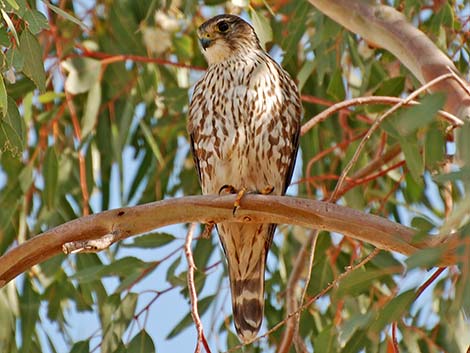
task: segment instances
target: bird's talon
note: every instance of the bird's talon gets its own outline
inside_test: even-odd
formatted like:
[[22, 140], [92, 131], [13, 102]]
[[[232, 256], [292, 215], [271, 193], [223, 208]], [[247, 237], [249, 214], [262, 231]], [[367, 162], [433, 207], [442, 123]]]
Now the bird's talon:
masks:
[[258, 192], [262, 195], [269, 195], [274, 192], [275, 187], [273, 185], [269, 185], [267, 186], [260, 191]]
[[228, 193], [233, 194], [237, 193], [237, 192], [236, 188], [232, 185], [228, 184], [224, 184], [219, 190], [218, 194], [221, 195], [222, 192], [226, 191]]

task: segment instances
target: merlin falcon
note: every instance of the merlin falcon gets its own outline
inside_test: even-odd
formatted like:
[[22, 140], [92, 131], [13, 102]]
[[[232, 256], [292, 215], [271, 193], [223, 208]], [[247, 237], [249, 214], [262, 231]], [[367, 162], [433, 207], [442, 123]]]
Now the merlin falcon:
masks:
[[[227, 187], [241, 196], [244, 192], [259, 192], [268, 190], [277, 195], [283, 195], [290, 184], [299, 143], [300, 122], [302, 113], [301, 101], [296, 85], [290, 77], [268, 54], [261, 46], [253, 27], [236, 15], [219, 15], [208, 20], [198, 28], [198, 38], [209, 67], [203, 77], [196, 83], [189, 109], [188, 127], [191, 143], [191, 148], [203, 194], [216, 194]], [[224, 222], [216, 225], [220, 240], [227, 259], [235, 327], [241, 340], [246, 343], [251, 342], [256, 336], [262, 323], [264, 307], [264, 276], [267, 256], [275, 230], [275, 224], [264, 224]]]

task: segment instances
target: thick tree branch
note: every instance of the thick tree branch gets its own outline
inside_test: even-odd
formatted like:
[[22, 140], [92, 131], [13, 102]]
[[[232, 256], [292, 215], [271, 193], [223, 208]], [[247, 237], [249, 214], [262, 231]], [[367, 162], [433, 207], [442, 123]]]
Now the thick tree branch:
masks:
[[[319, 10], [349, 30], [361, 36], [366, 40], [389, 51], [399, 59], [413, 74], [423, 84], [449, 72], [449, 69], [458, 72], [453, 63], [425, 34], [411, 24], [405, 16], [390, 6], [383, 5], [364, 0], [308, 0]], [[463, 120], [470, 121], [470, 97], [456, 80], [446, 80], [431, 88], [431, 90], [447, 93], [447, 99], [444, 109], [452, 114], [457, 116]]]
[[386, 219], [334, 204], [314, 200], [283, 196], [261, 195], [247, 195], [242, 199], [241, 207], [233, 217], [232, 212], [235, 195], [226, 196], [191, 196], [160, 201], [137, 206], [106, 211], [71, 221], [38, 235], [8, 252], [0, 258], [0, 287], [34, 265], [42, 262], [61, 252], [65, 243], [101, 238], [104, 235], [119, 234], [119, 240], [171, 224], [194, 222], [208, 223], [212, 221], [253, 222], [291, 224], [316, 229], [337, 232], [374, 245], [378, 248], [410, 255], [418, 250], [436, 246], [445, 243], [446, 247], [440, 265], [445, 266], [456, 262], [454, 251], [458, 241], [458, 236], [431, 236], [420, 242], [413, 242], [414, 230]]

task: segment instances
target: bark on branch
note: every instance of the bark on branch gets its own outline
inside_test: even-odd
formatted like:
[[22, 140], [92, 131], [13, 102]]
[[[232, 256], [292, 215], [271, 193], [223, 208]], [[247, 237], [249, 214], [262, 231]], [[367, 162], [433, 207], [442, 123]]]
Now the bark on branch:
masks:
[[430, 236], [419, 242], [413, 242], [414, 230], [386, 219], [334, 204], [314, 200], [282, 196], [260, 195], [247, 195], [242, 199], [241, 207], [233, 217], [232, 212], [235, 195], [226, 196], [190, 196], [165, 200], [132, 207], [110, 210], [84, 217], [68, 222], [36, 236], [6, 253], [0, 259], [0, 287], [34, 265], [42, 262], [61, 252], [65, 243], [96, 239], [118, 233], [117, 239], [122, 239], [168, 225], [180, 223], [198, 222], [202, 223], [227, 221], [236, 222], [256, 222], [298, 225], [309, 228], [337, 232], [371, 244], [381, 249], [398, 252], [408, 256], [421, 249], [446, 245], [440, 264], [444, 266], [455, 263], [455, 249], [458, 244], [458, 235]]

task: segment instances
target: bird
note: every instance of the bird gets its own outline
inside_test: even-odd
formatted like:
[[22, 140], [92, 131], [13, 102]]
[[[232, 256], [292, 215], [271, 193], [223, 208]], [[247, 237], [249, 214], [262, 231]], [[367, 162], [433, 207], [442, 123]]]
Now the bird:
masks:
[[[262, 48], [258, 37], [253, 27], [238, 15], [224, 14], [210, 18], [197, 28], [201, 51], [207, 62], [208, 68], [200, 80], [195, 84], [189, 106], [187, 126], [193, 158], [203, 194], [218, 194], [225, 189], [239, 194], [234, 210], [239, 206], [239, 200], [244, 193], [271, 192], [275, 195], [284, 195], [291, 180], [299, 144], [300, 125], [302, 116], [302, 104], [296, 84], [287, 72]], [[215, 224], [226, 259], [232, 300], [233, 320], [238, 336], [243, 343], [250, 343], [256, 338], [262, 323], [264, 312], [265, 269], [268, 252], [272, 243], [276, 224], [239, 223], [227, 221]]]

